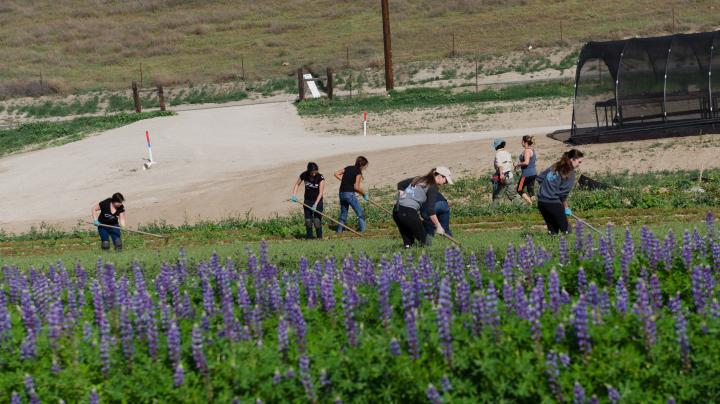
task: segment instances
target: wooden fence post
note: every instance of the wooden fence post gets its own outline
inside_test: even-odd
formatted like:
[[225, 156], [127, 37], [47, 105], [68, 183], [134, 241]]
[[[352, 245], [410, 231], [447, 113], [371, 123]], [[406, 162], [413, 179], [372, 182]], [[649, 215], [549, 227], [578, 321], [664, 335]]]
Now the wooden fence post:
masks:
[[333, 98], [333, 69], [329, 67], [327, 69], [327, 91], [328, 97], [331, 101]]
[[136, 112], [139, 113], [141, 112], [141, 105], [138, 87], [137, 82], [133, 81], [132, 83], [132, 87], [133, 97], [135, 109]]
[[297, 71], [298, 83], [299, 96], [299, 100], [301, 101], [305, 99], [305, 84], [303, 74], [303, 69], [298, 67]]
[[164, 92], [162, 85], [158, 85], [157, 87], [158, 93], [159, 102], [160, 110], [162, 111], [166, 111]]

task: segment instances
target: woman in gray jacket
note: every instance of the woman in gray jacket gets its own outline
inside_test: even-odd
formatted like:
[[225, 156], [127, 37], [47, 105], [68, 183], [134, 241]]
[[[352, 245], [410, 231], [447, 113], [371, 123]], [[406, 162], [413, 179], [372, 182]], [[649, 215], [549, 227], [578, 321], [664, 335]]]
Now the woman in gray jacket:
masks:
[[575, 170], [581, 165], [584, 155], [580, 150], [572, 149], [563, 154], [560, 160], [537, 176], [537, 180], [540, 185], [538, 195], [538, 207], [540, 212], [544, 219], [550, 234], [556, 234], [559, 232], [567, 233], [569, 227], [567, 216], [571, 216], [572, 212], [568, 204], [567, 199], [575, 183]]
[[435, 205], [438, 195], [438, 187], [446, 183], [453, 184], [450, 169], [441, 166], [433, 169], [425, 176], [409, 178], [398, 183], [398, 199], [394, 208], [393, 217], [399, 230], [406, 248], [413, 246], [416, 240], [424, 246], [428, 245], [428, 237], [420, 217], [420, 207], [426, 204], [429, 218], [435, 227], [437, 233], [441, 235], [445, 234], [445, 230], [440, 223], [435, 212]]

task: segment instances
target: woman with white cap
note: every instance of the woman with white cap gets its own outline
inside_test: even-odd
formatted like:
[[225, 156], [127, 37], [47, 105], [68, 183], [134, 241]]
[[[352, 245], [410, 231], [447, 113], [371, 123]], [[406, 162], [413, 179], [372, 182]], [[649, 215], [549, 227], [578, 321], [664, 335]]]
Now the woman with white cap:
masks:
[[394, 207], [393, 216], [406, 248], [410, 248], [417, 241], [424, 246], [430, 245], [427, 234], [420, 217], [420, 210], [423, 205], [427, 207], [429, 219], [435, 227], [435, 232], [441, 236], [447, 233], [440, 223], [435, 211], [435, 204], [439, 191], [439, 186], [446, 184], [453, 184], [450, 171], [447, 167], [439, 166], [431, 170], [427, 175], [413, 178], [406, 179], [398, 183], [398, 199]]
[[507, 198], [511, 201], [515, 201], [518, 196], [515, 190], [513, 174], [514, 163], [511, 154], [505, 150], [506, 142], [502, 139], [495, 139], [492, 146], [496, 153], [494, 162], [495, 174], [492, 178], [493, 180], [493, 189], [492, 200], [495, 204], [497, 200], [504, 193]]

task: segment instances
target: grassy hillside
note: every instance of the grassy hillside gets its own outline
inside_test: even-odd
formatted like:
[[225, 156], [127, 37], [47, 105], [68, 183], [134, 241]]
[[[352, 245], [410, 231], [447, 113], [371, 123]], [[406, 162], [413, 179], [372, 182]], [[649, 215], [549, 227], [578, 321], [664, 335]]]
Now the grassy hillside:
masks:
[[[247, 77], [254, 80], [287, 75], [300, 65], [343, 67], [348, 46], [353, 67], [378, 67], [382, 61], [382, 41], [379, 2], [375, 0], [265, 0], [260, 2], [244, 0], [143, 0], [109, 1], [91, 0], [35, 1], [7, 0], [0, 4], [0, 43], [4, 51], [0, 63], [0, 83], [14, 83], [5, 93], [19, 92], [42, 75], [44, 84], [60, 90], [126, 87], [131, 80], [139, 80], [139, 67], [142, 62], [145, 84], [160, 80], [167, 83], [228, 81], [240, 77], [242, 56]], [[616, 0], [601, 1], [585, 0], [546, 1], [534, 0], [390, 0], [395, 59], [398, 63], [435, 60], [449, 56], [453, 31], [458, 55], [501, 54], [534, 46], [576, 45], [588, 39], [601, 39], [679, 31], [713, 29], [716, 22], [714, 1], [641, 0], [632, 2]], [[674, 5], [676, 20], [673, 25], [671, 9]], [[560, 24], [564, 39], [560, 43]]]

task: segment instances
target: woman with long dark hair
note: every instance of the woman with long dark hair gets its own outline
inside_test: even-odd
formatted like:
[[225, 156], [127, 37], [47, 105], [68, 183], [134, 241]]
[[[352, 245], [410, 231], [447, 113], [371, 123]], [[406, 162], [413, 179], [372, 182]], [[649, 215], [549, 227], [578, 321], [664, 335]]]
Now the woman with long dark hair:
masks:
[[536, 177], [540, 185], [538, 193], [538, 208], [545, 221], [550, 234], [557, 234], [558, 232], [567, 233], [569, 228], [567, 217], [572, 215], [572, 211], [569, 206], [567, 200], [569, 195], [575, 184], [575, 171], [583, 162], [584, 154], [580, 151], [576, 149], [571, 149], [563, 154], [560, 160], [545, 170]]
[[531, 198], [534, 196], [534, 187], [537, 175], [536, 164], [537, 157], [534, 147], [534, 136], [524, 135], [522, 139], [523, 152], [519, 155], [519, 160], [514, 166], [521, 169], [521, 176], [518, 182], [517, 191], [524, 201], [528, 203], [529, 205], [533, 203]]
[[[320, 213], [324, 211], [323, 196], [326, 182], [323, 175], [319, 173], [319, 168], [317, 164], [311, 161], [307, 165], [307, 170], [301, 173], [293, 188], [291, 200], [296, 203], [298, 200], [296, 195], [300, 185], [304, 183], [304, 205], [308, 205], [303, 207], [304, 213], [306, 232], [306, 238], [311, 239], [316, 237], [322, 239], [322, 217]], [[313, 229], [316, 231], [314, 236]]]
[[117, 252], [122, 251], [122, 244], [121, 231], [118, 227], [125, 227], [126, 224], [124, 203], [125, 199], [121, 193], [118, 192], [113, 194], [110, 198], [107, 198], [91, 207], [91, 215], [93, 223], [98, 228], [98, 232], [101, 240], [101, 246], [102, 250], [110, 250], [110, 240], [111, 240]]
[[[352, 208], [358, 218], [358, 231], [363, 232], [366, 227], [364, 212], [356, 196], [356, 193], [360, 194], [367, 201], [369, 201], [369, 196], [367, 192], [361, 188], [361, 184], [363, 177], [363, 171], [367, 169], [369, 162], [364, 156], [358, 156], [354, 165], [348, 166], [335, 172], [335, 177], [341, 182], [339, 191], [340, 215], [338, 221], [344, 225], [347, 219], [349, 208]], [[343, 227], [338, 224], [336, 232], [339, 233], [343, 231]]]
[[422, 206], [426, 206], [429, 219], [435, 227], [435, 233], [442, 235], [447, 233], [440, 223], [435, 211], [435, 206], [439, 191], [439, 186], [453, 183], [450, 170], [446, 167], [441, 166], [433, 169], [424, 176], [405, 179], [397, 184], [398, 198], [393, 211], [393, 217], [400, 233], [405, 247], [410, 248], [417, 241], [424, 246], [429, 245], [429, 240], [420, 216], [420, 210]]

